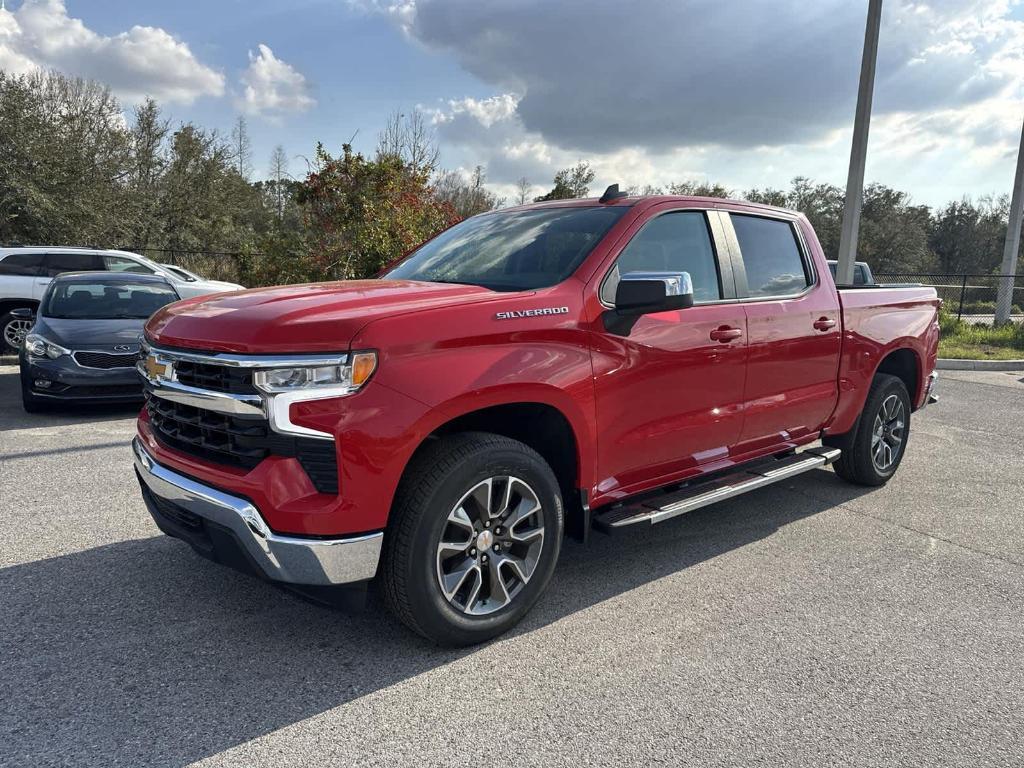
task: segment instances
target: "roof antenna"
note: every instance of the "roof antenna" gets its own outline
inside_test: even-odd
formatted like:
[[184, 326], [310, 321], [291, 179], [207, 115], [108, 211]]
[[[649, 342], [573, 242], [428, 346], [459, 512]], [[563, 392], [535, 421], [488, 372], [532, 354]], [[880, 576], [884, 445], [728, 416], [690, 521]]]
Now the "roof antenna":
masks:
[[599, 203], [608, 203], [618, 199], [623, 198], [628, 196], [628, 192], [618, 190], [620, 186], [616, 183], [608, 186], [599, 200]]

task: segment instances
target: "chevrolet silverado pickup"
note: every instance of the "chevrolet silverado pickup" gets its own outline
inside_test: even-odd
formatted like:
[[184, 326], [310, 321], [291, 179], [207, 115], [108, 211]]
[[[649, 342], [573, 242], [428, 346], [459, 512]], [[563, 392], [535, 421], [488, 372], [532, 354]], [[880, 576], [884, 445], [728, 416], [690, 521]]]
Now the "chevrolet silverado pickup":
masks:
[[148, 395], [133, 445], [134, 463], [146, 505], [159, 528], [207, 557], [317, 597], [375, 579], [392, 611], [411, 629], [438, 643], [458, 645], [480, 642], [508, 630], [534, 605], [551, 581], [563, 538], [648, 526], [828, 464], [847, 482], [881, 486], [894, 475], [907, 449], [912, 413], [933, 399], [940, 305], [932, 288], [869, 285], [837, 288], [813, 228], [799, 213], [750, 203], [688, 197], [629, 197], [611, 188], [599, 199], [546, 202], [476, 215], [443, 232], [374, 279], [276, 287], [187, 299], [162, 308], [146, 324], [141, 370]]

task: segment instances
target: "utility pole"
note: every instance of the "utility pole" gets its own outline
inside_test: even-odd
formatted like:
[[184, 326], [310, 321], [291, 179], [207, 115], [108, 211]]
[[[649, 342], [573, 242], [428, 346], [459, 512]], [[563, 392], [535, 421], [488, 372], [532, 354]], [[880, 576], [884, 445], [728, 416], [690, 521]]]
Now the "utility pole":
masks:
[[836, 275], [836, 282], [840, 285], [853, 285], [863, 193], [863, 186], [879, 35], [882, 0], [870, 0], [869, 4], [852, 143]]
[[1008, 227], [1004, 245], [1004, 250], [998, 286], [995, 316], [995, 324], [1000, 326], [1009, 320], [1012, 304], [1022, 223], [1022, 213], [1024, 213], [1024, 143], [1024, 129], [1022, 129], [1021, 143], [1018, 152], [1016, 170], [1009, 214]]

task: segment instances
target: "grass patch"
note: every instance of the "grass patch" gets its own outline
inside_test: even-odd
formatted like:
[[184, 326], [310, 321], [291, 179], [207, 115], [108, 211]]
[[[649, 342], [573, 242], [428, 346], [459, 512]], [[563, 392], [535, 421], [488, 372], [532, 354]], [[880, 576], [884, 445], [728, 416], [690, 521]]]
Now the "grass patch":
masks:
[[959, 359], [991, 359], [995, 360], [1024, 359], [1024, 323], [1010, 323], [997, 328], [990, 325], [967, 323], [944, 311], [940, 313], [941, 330], [939, 348], [939, 357]]

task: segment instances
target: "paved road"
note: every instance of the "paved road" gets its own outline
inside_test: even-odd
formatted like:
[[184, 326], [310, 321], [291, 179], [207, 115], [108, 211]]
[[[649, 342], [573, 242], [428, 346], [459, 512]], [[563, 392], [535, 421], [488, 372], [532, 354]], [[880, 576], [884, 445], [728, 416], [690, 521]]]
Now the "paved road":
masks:
[[888, 488], [868, 492], [843, 484], [826, 469], [642, 532], [566, 547], [550, 592], [515, 633], [483, 647], [455, 652], [427, 646], [376, 608], [355, 616], [323, 609], [197, 558], [182, 544], [158, 535], [140, 503], [128, 461], [131, 413], [103, 411], [28, 417], [15, 404], [15, 371], [0, 367], [0, 766], [79, 766], [544, 765], [1019, 765], [1024, 753], [1024, 525], [1024, 374], [947, 373], [942, 380], [943, 403], [914, 419], [911, 447], [898, 477]]

